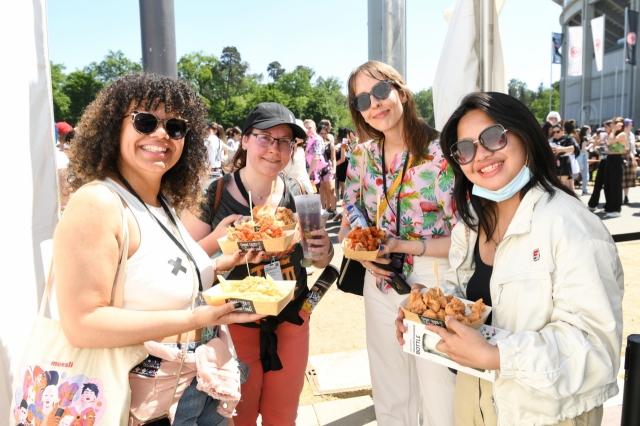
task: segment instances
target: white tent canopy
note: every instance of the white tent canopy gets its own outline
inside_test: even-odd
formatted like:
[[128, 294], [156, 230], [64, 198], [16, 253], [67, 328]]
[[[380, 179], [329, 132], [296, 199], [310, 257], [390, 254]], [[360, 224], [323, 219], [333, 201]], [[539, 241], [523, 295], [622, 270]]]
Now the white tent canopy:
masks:
[[0, 14], [0, 39], [5, 41], [2, 46], [3, 57], [13, 59], [5, 63], [0, 72], [0, 91], [3, 101], [0, 107], [0, 116], [6, 118], [5, 125], [11, 127], [11, 135], [6, 138], [0, 173], [3, 182], [2, 235], [1, 257], [3, 261], [2, 294], [0, 298], [0, 426], [8, 425], [14, 401], [11, 371], [16, 368], [30, 334], [44, 286], [44, 276], [40, 253], [40, 242], [52, 237], [58, 218], [57, 189], [54, 136], [46, 13], [46, 0], [25, 0], [11, 2], [7, 13]]
[[465, 95], [480, 90], [479, 83], [479, 41], [480, 29], [477, 23], [478, 4], [482, 1], [494, 1], [493, 32], [490, 36], [493, 40], [493, 50], [492, 91], [507, 92], [507, 86], [501, 40], [498, 21], [498, 17], [504, 5], [504, 0], [460, 0], [443, 12], [444, 18], [449, 22], [449, 26], [438, 65], [433, 86], [434, 109], [436, 129], [441, 130], [451, 114]]

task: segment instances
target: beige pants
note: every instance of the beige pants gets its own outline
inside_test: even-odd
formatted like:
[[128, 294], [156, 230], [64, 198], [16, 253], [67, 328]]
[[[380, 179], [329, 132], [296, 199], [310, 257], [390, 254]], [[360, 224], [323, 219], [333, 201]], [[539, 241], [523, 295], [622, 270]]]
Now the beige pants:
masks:
[[[456, 388], [454, 400], [455, 420], [455, 426], [496, 426], [498, 419], [491, 400], [492, 392], [492, 383], [464, 373], [458, 372], [456, 380]], [[557, 424], [557, 426], [600, 426], [603, 416], [603, 407], [599, 406], [574, 418], [565, 420]]]
[[[367, 272], [364, 285], [364, 296], [367, 346], [375, 412], [378, 426], [411, 426], [418, 425], [419, 404], [423, 405], [423, 426], [452, 426], [454, 422], [453, 399], [455, 388], [455, 375], [443, 366], [404, 352], [396, 339], [396, 330], [394, 322], [397, 317], [400, 303], [408, 295], [399, 295], [391, 288], [387, 294], [381, 293], [375, 285], [375, 279]], [[408, 279], [409, 284], [419, 283], [429, 287], [436, 286], [432, 263], [436, 259], [440, 271], [447, 271], [449, 267], [448, 260], [415, 256], [414, 261], [414, 272]]]

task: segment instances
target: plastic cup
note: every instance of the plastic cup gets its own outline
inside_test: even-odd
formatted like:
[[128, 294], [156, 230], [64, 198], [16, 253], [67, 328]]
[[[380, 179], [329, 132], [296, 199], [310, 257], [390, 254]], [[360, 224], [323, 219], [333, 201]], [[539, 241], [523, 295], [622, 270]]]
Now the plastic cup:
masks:
[[322, 229], [321, 224], [321, 198], [319, 194], [315, 194], [311, 195], [301, 195], [294, 198], [296, 209], [301, 230], [301, 242], [305, 258], [316, 258], [320, 257], [320, 253], [310, 252], [309, 247], [308, 240], [314, 238], [310, 235], [312, 231]]

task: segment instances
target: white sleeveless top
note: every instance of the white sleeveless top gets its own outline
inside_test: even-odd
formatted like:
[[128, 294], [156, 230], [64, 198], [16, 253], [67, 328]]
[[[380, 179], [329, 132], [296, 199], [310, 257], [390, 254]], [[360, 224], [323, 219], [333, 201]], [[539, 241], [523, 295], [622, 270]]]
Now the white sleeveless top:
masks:
[[[103, 183], [115, 190], [125, 201], [136, 220], [140, 233], [140, 244], [138, 250], [127, 260], [125, 280], [123, 308], [137, 311], [182, 310], [190, 309], [194, 278], [197, 286], [197, 278], [185, 255], [155, 221], [145, 207], [137, 198], [108, 177]], [[177, 223], [181, 238], [175, 237], [179, 241], [183, 240], [198, 266], [204, 291], [213, 285], [214, 271], [211, 261], [204, 250], [192, 239], [171, 208], [171, 213]], [[152, 214], [170, 231], [174, 229], [163, 208], [147, 205]], [[59, 320], [55, 290], [55, 281], [52, 287], [50, 301], [51, 318]]]

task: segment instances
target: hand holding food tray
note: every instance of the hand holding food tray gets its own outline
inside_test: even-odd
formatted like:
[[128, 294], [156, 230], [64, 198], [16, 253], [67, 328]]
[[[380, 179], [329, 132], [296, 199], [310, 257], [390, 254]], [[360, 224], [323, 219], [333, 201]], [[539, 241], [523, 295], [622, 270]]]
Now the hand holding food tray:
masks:
[[343, 241], [342, 246], [345, 257], [349, 259], [371, 261], [375, 261], [378, 256], [379, 248], [386, 237], [386, 231], [374, 227], [364, 228], [364, 229], [358, 226], [350, 232]]
[[446, 296], [435, 287], [422, 292], [416, 289], [411, 292], [408, 298], [403, 300], [400, 306], [406, 319], [418, 323], [436, 325], [447, 329], [445, 319], [447, 315], [451, 316], [463, 324], [475, 329], [478, 329], [485, 324], [487, 318], [491, 311], [491, 307], [484, 304], [482, 298], [474, 302], [464, 299], [460, 299], [450, 295]]
[[295, 230], [285, 231], [278, 227], [273, 225], [266, 225], [261, 227], [259, 231], [255, 231], [253, 225], [246, 223], [233, 227], [227, 228], [227, 236], [217, 239], [221, 249], [224, 254], [233, 254], [239, 250], [246, 252], [252, 248], [255, 252], [264, 251], [268, 253], [276, 253], [284, 251], [294, 243]]
[[274, 281], [268, 274], [266, 278], [260, 277], [249, 276], [242, 280], [226, 280], [220, 276], [220, 284], [202, 293], [202, 294], [208, 305], [222, 305], [229, 302], [239, 302], [243, 305], [235, 311], [240, 312], [253, 313], [265, 315], [278, 315], [293, 298], [296, 281]]
[[[495, 382], [499, 376], [498, 371], [463, 366], [450, 359], [450, 357], [444, 353], [437, 350], [436, 346], [441, 339], [437, 334], [426, 329], [426, 325], [405, 319], [403, 323], [407, 330], [403, 335], [404, 344], [403, 349], [404, 352], [417, 356], [447, 367], [491, 382]], [[486, 325], [482, 325], [478, 330], [483, 336], [488, 343], [495, 346], [499, 340], [503, 340], [511, 334], [509, 331]]]

